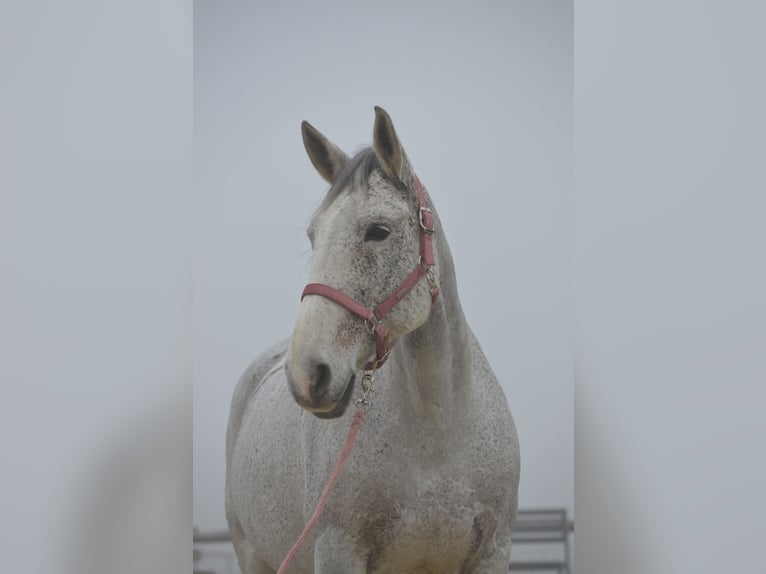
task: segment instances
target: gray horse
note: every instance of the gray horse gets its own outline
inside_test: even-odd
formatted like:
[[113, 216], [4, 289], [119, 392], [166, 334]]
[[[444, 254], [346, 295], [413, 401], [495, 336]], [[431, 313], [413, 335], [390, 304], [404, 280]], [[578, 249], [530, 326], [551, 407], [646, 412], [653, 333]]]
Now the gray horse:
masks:
[[[376, 373], [374, 394], [357, 442], [316, 527], [289, 572], [326, 574], [503, 573], [508, 571], [519, 478], [518, 439], [508, 403], [461, 309], [452, 260], [442, 226], [433, 212], [433, 254], [435, 262], [428, 280], [419, 280], [385, 317], [386, 329], [390, 328], [390, 358]], [[329, 297], [304, 297], [292, 337], [261, 354], [243, 374], [233, 396], [227, 436], [226, 514], [232, 538], [243, 574], [273, 574], [311, 516], [340, 453], [354, 409], [347, 409], [360, 373], [377, 350], [369, 324]], [[372, 145], [350, 158], [305, 121], [301, 127], [308, 158], [331, 187], [307, 229], [314, 250], [309, 281], [330, 286], [366, 306], [375, 306], [395, 292], [421, 258], [422, 223], [414, 185], [420, 186], [387, 113], [377, 107]], [[433, 283], [438, 283], [441, 293], [433, 300]]]

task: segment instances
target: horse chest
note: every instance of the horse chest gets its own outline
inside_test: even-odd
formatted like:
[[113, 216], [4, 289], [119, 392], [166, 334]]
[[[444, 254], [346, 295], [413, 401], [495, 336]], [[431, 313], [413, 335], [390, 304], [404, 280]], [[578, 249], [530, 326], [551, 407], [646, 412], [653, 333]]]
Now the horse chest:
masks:
[[[460, 572], [467, 560], [486, 550], [486, 542], [491, 545], [498, 525], [506, 522], [512, 501], [507, 492], [513, 473], [513, 464], [502, 448], [487, 450], [487, 445], [502, 445], [490, 433], [496, 430], [476, 425], [477, 435], [446, 436], [438, 440], [425, 438], [428, 433], [392, 433], [391, 428], [402, 428], [405, 424], [400, 420], [377, 429], [372, 420], [349, 471], [348, 488], [355, 492], [343, 503], [344, 523], [357, 532], [362, 546], [371, 550], [370, 571], [379, 574], [399, 572]], [[392, 412], [380, 418], [397, 420]]]
[[411, 476], [407, 492], [400, 491], [401, 485], [383, 485], [378, 492], [379, 500], [371, 503], [371, 508], [359, 530], [362, 544], [370, 550], [370, 572], [385, 574], [389, 572], [457, 572], [469, 557], [474, 554], [488, 530], [496, 522], [491, 510], [480, 503], [473, 488], [453, 479], [440, 477], [422, 471], [416, 476]]

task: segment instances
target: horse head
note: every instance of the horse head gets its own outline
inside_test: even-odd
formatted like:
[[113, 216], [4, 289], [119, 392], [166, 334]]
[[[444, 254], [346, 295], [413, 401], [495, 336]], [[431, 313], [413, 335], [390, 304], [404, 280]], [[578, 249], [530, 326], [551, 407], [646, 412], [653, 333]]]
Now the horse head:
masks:
[[[303, 142], [310, 160], [319, 173], [330, 185], [326, 197], [312, 218], [307, 230], [313, 253], [308, 281], [333, 293], [315, 296], [303, 298], [285, 362], [288, 385], [297, 403], [320, 418], [336, 418], [344, 413], [350, 401], [357, 373], [370, 366], [370, 357], [380, 353], [380, 342], [384, 333], [387, 346], [403, 335], [416, 329], [427, 320], [436, 294], [430, 236], [433, 232], [431, 211], [424, 207], [425, 193], [413, 171], [389, 116], [383, 109], [376, 107], [372, 147], [363, 149], [351, 159], [306, 121], [302, 125]], [[427, 257], [423, 257], [423, 241], [428, 241]], [[424, 211], [429, 223], [424, 225]]]

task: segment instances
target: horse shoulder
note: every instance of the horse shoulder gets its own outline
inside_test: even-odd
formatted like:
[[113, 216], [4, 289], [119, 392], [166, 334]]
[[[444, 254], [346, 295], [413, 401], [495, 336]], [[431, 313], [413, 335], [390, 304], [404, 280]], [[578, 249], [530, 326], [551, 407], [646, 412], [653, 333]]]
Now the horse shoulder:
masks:
[[240, 378], [234, 391], [231, 403], [227, 434], [226, 452], [227, 462], [231, 462], [232, 452], [235, 445], [246, 407], [268, 374], [283, 358], [288, 346], [289, 339], [285, 339], [274, 345], [263, 352], [249, 365]]
[[234, 498], [232, 474], [232, 466], [234, 450], [247, 406], [271, 371], [280, 363], [287, 349], [288, 340], [283, 340], [264, 351], [249, 365], [240, 378], [235, 388], [231, 402], [226, 441], [226, 469], [225, 506], [226, 516], [233, 545], [239, 561], [240, 569], [244, 572], [260, 572], [263, 565], [252, 544], [245, 533]]

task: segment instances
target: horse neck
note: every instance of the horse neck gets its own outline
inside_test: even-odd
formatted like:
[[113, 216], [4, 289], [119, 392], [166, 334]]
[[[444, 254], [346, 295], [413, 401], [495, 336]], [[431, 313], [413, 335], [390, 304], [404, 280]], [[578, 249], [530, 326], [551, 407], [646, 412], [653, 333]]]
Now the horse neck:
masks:
[[442, 233], [437, 233], [435, 240], [437, 248], [437, 275], [441, 291], [426, 322], [418, 328], [402, 337], [395, 347], [396, 354], [392, 356], [399, 368], [398, 378], [403, 384], [395, 385], [405, 408], [414, 410], [413, 415], [423, 417], [432, 425], [441, 426], [459, 415], [470, 390], [471, 370], [470, 333], [459, 301], [453, 263], [447, 242]]

